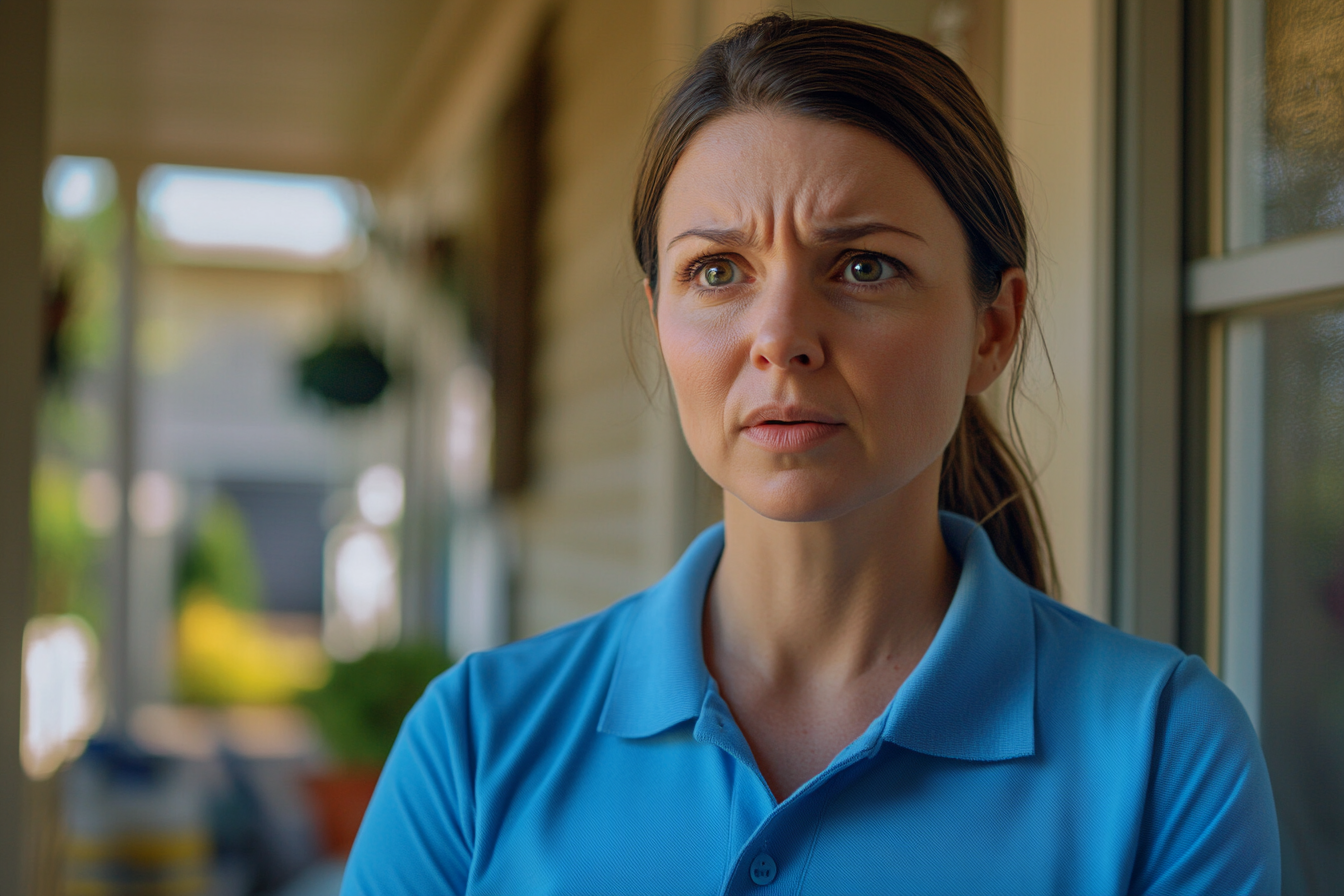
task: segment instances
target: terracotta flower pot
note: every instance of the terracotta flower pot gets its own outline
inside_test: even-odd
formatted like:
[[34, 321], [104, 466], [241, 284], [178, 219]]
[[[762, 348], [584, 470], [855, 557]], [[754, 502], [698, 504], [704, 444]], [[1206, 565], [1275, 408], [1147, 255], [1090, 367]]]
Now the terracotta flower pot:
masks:
[[353, 768], [339, 767], [309, 776], [306, 783], [317, 813], [318, 828], [323, 848], [328, 855], [342, 857], [348, 855], [374, 790], [380, 772], [379, 768]]

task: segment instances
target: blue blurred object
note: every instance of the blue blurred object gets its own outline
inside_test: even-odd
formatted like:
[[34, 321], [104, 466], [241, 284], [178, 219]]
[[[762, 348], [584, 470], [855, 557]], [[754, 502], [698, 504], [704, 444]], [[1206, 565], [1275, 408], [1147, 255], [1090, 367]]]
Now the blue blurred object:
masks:
[[286, 886], [276, 892], [273, 896], [338, 896], [345, 866], [344, 859], [324, 859], [311, 866]]
[[336, 894], [344, 862], [317, 864], [318, 846], [312, 810], [302, 783], [310, 764], [307, 758], [280, 759], [245, 757], [225, 748], [209, 759], [184, 759], [149, 753], [125, 739], [97, 738], [65, 775], [65, 892], [104, 896], [168, 893], [196, 896], [274, 896], [278, 894]]
[[300, 876], [318, 857], [318, 841], [311, 807], [301, 782], [308, 765], [304, 760], [263, 759], [248, 758], [226, 750], [220, 756], [228, 787], [215, 804], [218, 810], [216, 836], [220, 859], [229, 857], [236, 862], [245, 862], [251, 867], [254, 892], [271, 893]]
[[67, 891], [93, 896], [157, 892], [188, 894], [206, 893], [209, 880], [210, 844], [205, 819], [205, 794], [200, 778], [187, 763], [148, 754], [124, 741], [100, 739], [92, 741], [83, 757], [71, 767], [65, 781], [65, 841], [64, 874]]

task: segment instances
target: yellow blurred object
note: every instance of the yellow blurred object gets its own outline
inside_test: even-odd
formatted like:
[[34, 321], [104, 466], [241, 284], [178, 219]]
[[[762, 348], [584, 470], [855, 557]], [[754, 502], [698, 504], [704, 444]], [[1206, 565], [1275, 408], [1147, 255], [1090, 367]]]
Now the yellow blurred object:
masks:
[[200, 832], [173, 833], [123, 834], [94, 838], [71, 837], [66, 843], [65, 896], [116, 896], [132, 892], [146, 896], [195, 896], [209, 892], [208, 867], [210, 859], [210, 843]]
[[268, 628], [260, 614], [234, 609], [207, 590], [197, 589], [187, 595], [178, 620], [178, 680], [182, 698], [190, 702], [264, 704], [289, 702], [300, 692], [322, 686], [330, 674], [329, 662], [316, 635], [285, 633]]

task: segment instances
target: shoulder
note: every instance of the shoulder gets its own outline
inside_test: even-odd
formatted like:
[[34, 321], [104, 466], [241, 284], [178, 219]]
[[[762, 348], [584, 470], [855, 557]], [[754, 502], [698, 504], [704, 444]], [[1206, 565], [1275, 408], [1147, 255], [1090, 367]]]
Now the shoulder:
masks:
[[1258, 739], [1238, 698], [1197, 656], [1188, 655], [1173, 646], [1131, 635], [1071, 609], [1037, 592], [1030, 592], [1036, 640], [1036, 685], [1041, 725], [1046, 731], [1079, 725], [1115, 745], [1127, 743], [1131, 761], [1141, 767], [1181, 753], [1194, 762], [1235, 755], [1240, 764], [1260, 755]]
[[1173, 672], [1157, 704], [1149, 788], [1135, 866], [1134, 891], [1146, 893], [1203, 892], [1260, 894], [1280, 892], [1280, 845], [1272, 788], [1257, 734], [1239, 699], [1196, 657], [1186, 657]]
[[1104, 791], [1113, 808], [1124, 805], [1131, 824], [1111, 827], [1132, 832], [1135, 858], [1131, 893], [1213, 892], [1228, 893], [1276, 893], [1280, 884], [1277, 822], [1268, 775], [1258, 737], [1240, 701], [1198, 656], [1187, 655], [1175, 647], [1130, 635], [1077, 612], [1037, 592], [1031, 592], [1037, 655], [1037, 720], [1044, 750], [1087, 766], [1092, 773], [1072, 776], [1076, 789]]
[[[1037, 591], [1028, 590], [1034, 622], [1039, 685], [1068, 687], [1068, 682], [1090, 693], [1094, 699], [1113, 693], [1117, 697], [1125, 693], [1155, 701], [1174, 673], [1188, 658], [1179, 648], [1129, 634], [1077, 611]], [[1209, 675], [1213, 684], [1219, 683]]]
[[468, 656], [432, 682], [405, 720], [370, 803], [347, 866], [342, 894], [461, 892], [465, 888], [479, 827], [478, 801], [498, 792], [538, 765], [538, 752], [582, 729], [595, 730], [597, 715], [624, 630], [643, 595], [634, 595], [602, 612], [532, 638]]
[[442, 715], [468, 725], [475, 734], [483, 734], [497, 719], [508, 719], [512, 728], [550, 707], [560, 705], [573, 709], [580, 703], [601, 702], [619, 653], [622, 636], [642, 604], [646, 592], [640, 592], [599, 612], [544, 633], [496, 648], [468, 655], [429, 685], [417, 709], [432, 715]]

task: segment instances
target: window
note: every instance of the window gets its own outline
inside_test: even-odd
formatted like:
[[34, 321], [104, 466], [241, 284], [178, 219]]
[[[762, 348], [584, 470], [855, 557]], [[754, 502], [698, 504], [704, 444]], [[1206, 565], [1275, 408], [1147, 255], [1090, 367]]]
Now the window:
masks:
[[1186, 267], [1186, 320], [1206, 341], [1207, 496], [1204, 653], [1241, 699], [1260, 732], [1274, 787], [1283, 844], [1284, 893], [1338, 892], [1344, 885], [1344, 660], [1344, 5], [1331, 0], [1213, 0], [1207, 23], [1210, 45], [1208, 167], [1186, 170], [1189, 179], [1207, 178], [1207, 250]]

